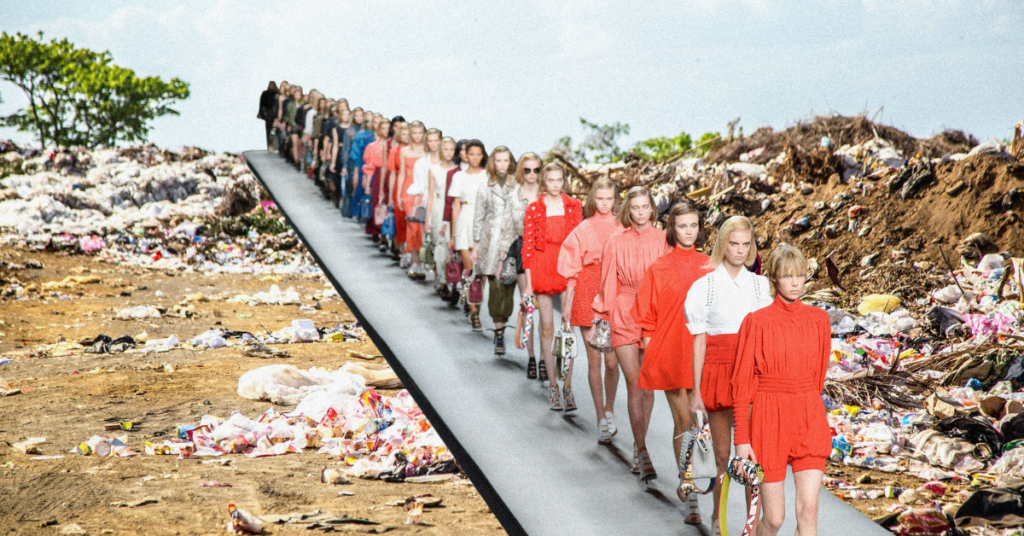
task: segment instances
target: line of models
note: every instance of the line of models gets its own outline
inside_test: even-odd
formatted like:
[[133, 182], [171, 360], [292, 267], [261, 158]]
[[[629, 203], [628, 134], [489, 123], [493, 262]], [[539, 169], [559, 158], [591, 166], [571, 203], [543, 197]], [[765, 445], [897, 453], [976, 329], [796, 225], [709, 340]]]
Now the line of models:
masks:
[[[719, 477], [725, 470], [733, 444], [736, 456], [760, 463], [765, 473], [757, 535], [774, 536], [784, 519], [785, 501], [782, 483], [789, 465], [795, 474], [798, 534], [816, 534], [818, 493], [831, 440], [821, 393], [830, 352], [830, 325], [824, 311], [801, 303], [808, 262], [796, 247], [783, 244], [770, 253], [761, 276], [753, 224], [743, 216], [728, 217], [716, 231], [709, 257], [697, 250], [705, 245], [704, 219], [693, 205], [685, 201], [670, 207], [659, 230], [657, 207], [649, 190], [639, 185], [620, 195], [615, 184], [604, 177], [594, 182], [584, 203], [565, 194], [566, 172], [558, 163], [545, 164], [536, 153], [523, 153], [518, 160], [506, 146], [490, 151], [477, 139], [456, 141], [425, 125], [349, 107], [345, 98], [334, 101], [283, 82], [279, 92], [273, 82], [261, 98], [260, 116], [267, 122], [268, 146], [310, 173], [344, 216], [365, 225], [366, 233], [415, 280], [431, 279], [439, 296], [454, 307], [462, 306], [474, 331], [481, 331], [480, 313], [487, 283], [487, 310], [494, 324], [494, 354], [506, 354], [505, 332], [513, 312], [539, 310], [541, 356], [538, 361], [532, 336], [527, 345], [527, 377], [548, 383], [551, 410], [576, 411], [571, 367], [559, 386], [554, 350], [554, 299], [560, 299], [563, 332], [581, 331], [587, 356], [588, 378], [598, 425], [598, 442], [609, 446], [617, 432], [613, 409], [620, 370], [625, 378], [629, 419], [634, 445], [632, 470], [643, 482], [658, 478], [645, 443], [656, 391], [663, 391], [673, 416], [673, 449], [679, 458], [683, 436], [698, 412], [707, 415]], [[685, 504], [686, 524], [702, 524], [696, 495], [680, 485], [678, 497]], [[610, 333], [611, 353], [601, 353], [590, 344], [600, 329]], [[713, 488], [712, 531], [718, 535], [721, 478]]]

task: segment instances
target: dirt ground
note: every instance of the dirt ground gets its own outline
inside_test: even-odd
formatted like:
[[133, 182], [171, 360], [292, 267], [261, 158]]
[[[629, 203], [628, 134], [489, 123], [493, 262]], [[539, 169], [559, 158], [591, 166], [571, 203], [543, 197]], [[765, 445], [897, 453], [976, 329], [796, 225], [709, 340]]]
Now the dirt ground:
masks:
[[[69, 300], [44, 291], [25, 301], [7, 297], [0, 300], [0, 357], [13, 360], [0, 368], [0, 377], [22, 393], [0, 398], [0, 526], [5, 533], [34, 534], [76, 533], [75, 524], [89, 534], [222, 534], [228, 521], [228, 503], [257, 515], [320, 511], [378, 523], [337, 525], [336, 530], [420, 534], [497, 534], [505, 532], [473, 486], [463, 477], [435, 484], [390, 483], [355, 479], [351, 485], [335, 486], [319, 482], [321, 468], [341, 465], [339, 460], [308, 449], [305, 453], [252, 459], [239, 455], [181, 460], [174, 456], [100, 457], [71, 454], [71, 449], [95, 434], [104, 434], [104, 424], [132, 421], [127, 445], [142, 453], [145, 441], [170, 438], [178, 424], [197, 424], [204, 413], [225, 418], [237, 410], [254, 419], [272, 404], [244, 399], [235, 393], [239, 376], [247, 370], [271, 363], [267, 360], [243, 356], [233, 348], [199, 351], [178, 348], [162, 353], [87, 354], [74, 342], [105, 334], [115, 337], [146, 332], [151, 340], [175, 334], [182, 342], [214, 327], [254, 332], [281, 329], [297, 318], [311, 318], [319, 326], [349, 323], [355, 320], [340, 297], [313, 299], [327, 289], [324, 278], [153, 272], [146, 269], [101, 263], [87, 256], [70, 256], [5, 247], [0, 253], [0, 261], [16, 266], [39, 260], [42, 269], [0, 270], [0, 283], [18, 282], [23, 286], [63, 280], [67, 275], [99, 276], [100, 282], [63, 289]], [[275, 360], [304, 368], [315, 366], [338, 368], [351, 358], [349, 350], [377, 356], [371, 341], [282, 345], [293, 357]], [[190, 318], [165, 317], [144, 321], [115, 320], [116, 310], [137, 304], [173, 308], [186, 296], [200, 291], [212, 300], [193, 303], [196, 313]], [[300, 311], [298, 305], [250, 305], [223, 301], [237, 294], [267, 291], [273, 283], [299, 292], [305, 305], [319, 304], [320, 309]], [[405, 525], [406, 510], [384, 503], [426, 493], [442, 499], [442, 507], [425, 509], [421, 525]], [[40, 455], [63, 458], [34, 460], [10, 446], [29, 437], [46, 437]], [[309, 534], [305, 524], [268, 525], [267, 534]], [[213, 479], [232, 487], [200, 487]], [[156, 499], [148, 504], [129, 506], [144, 499]]]

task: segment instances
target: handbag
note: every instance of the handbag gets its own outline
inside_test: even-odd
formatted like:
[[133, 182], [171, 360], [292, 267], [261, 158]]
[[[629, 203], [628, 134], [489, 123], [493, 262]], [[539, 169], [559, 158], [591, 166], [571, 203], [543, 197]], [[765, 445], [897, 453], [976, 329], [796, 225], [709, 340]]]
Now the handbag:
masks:
[[395, 218], [394, 213], [388, 210], [387, 214], [383, 221], [381, 225], [381, 234], [385, 236], [390, 238], [395, 236]]
[[[722, 496], [727, 496], [731, 479], [751, 489], [750, 507], [745, 522], [742, 536], [748, 536], [753, 533], [757, 518], [757, 511], [760, 500], [760, 487], [764, 480], [764, 474], [762, 466], [755, 462], [733, 456], [729, 460], [726, 470], [722, 476]], [[719, 520], [723, 536], [729, 536], [726, 524], [727, 514], [726, 500], [721, 506], [719, 514]]]
[[364, 221], [368, 221], [373, 215], [373, 210], [371, 198], [367, 196], [362, 198], [360, 202], [360, 219]]
[[521, 329], [517, 324], [517, 333], [519, 336], [517, 342], [517, 348], [526, 348], [531, 339], [533, 328], [533, 314], [537, 310], [532, 297], [526, 297], [521, 307], [520, 311], [519, 322], [521, 322]]
[[471, 281], [468, 287], [467, 298], [468, 303], [473, 304], [480, 304], [483, 300], [483, 295], [482, 278], [478, 276], [474, 276]]
[[497, 272], [497, 278], [499, 282], [507, 286], [516, 284], [518, 280], [516, 260], [507, 255], [504, 259], [500, 260]]
[[575, 337], [573, 331], [565, 331], [560, 328], [553, 341], [552, 353], [556, 359], [556, 367], [559, 380], [564, 380], [568, 373], [573, 360], [577, 354]]
[[406, 221], [410, 223], [418, 223], [420, 224], [425, 223], [426, 217], [426, 209], [423, 204], [419, 204], [414, 207], [412, 212], [406, 216]]
[[420, 250], [420, 260], [425, 267], [434, 268], [436, 263], [434, 251], [434, 239], [432, 233], [427, 233], [423, 244]]
[[463, 268], [463, 264], [460, 258], [456, 254], [451, 254], [445, 268], [445, 275], [447, 283], [452, 284], [458, 283], [462, 278]]
[[590, 346], [601, 353], [609, 353], [613, 351], [611, 344], [611, 332], [609, 320], [598, 320], [594, 319], [595, 331], [591, 341]]
[[382, 203], [373, 208], [374, 212], [373, 215], [375, 226], [382, 226], [385, 220], [389, 213], [388, 206]]

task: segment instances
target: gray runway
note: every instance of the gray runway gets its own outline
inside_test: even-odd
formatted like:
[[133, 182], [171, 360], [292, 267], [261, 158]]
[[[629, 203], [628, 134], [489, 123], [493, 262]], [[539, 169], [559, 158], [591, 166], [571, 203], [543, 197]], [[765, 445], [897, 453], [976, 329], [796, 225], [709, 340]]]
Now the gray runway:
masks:
[[[509, 534], [553, 535], [710, 534], [711, 495], [701, 498], [704, 526], [685, 526], [682, 505], [676, 497], [676, 465], [671, 448], [672, 418], [663, 396], [658, 393], [647, 442], [659, 478], [646, 487], [629, 470], [633, 446], [625, 404], [625, 385], [620, 383], [615, 413], [619, 431], [611, 448], [597, 444], [597, 425], [587, 381], [585, 355], [579, 358], [572, 380], [579, 411], [568, 415], [549, 410], [547, 387], [525, 378], [526, 351], [513, 349], [511, 329], [507, 333], [508, 356], [494, 357], [490, 332], [471, 333], [466, 317], [438, 300], [430, 285], [411, 281], [367, 239], [362, 226], [342, 219], [330, 203], [322, 198], [314, 183], [278, 157], [265, 151], [248, 151], [246, 160], [364, 327], [419, 404]], [[890, 534], [823, 488], [820, 501], [819, 533], [826, 536]], [[733, 486], [728, 508], [730, 533], [739, 536], [745, 512], [741, 488]], [[791, 499], [781, 534], [792, 534], [796, 530]], [[787, 478], [787, 498], [793, 498], [792, 475]], [[484, 329], [492, 328], [484, 309]]]

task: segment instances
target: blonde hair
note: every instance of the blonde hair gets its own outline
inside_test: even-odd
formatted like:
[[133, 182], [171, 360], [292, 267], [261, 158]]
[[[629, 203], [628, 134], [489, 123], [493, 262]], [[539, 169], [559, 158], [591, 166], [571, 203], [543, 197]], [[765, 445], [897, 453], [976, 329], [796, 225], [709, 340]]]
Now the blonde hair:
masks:
[[457, 143], [451, 136], [447, 136], [442, 138], [439, 148], [438, 155], [442, 162], [447, 163], [453, 162], [451, 160], [445, 161], [443, 156], [443, 152], [445, 144], [450, 143], [453, 147], [457, 148]]
[[525, 153], [519, 158], [516, 170], [515, 177], [516, 182], [521, 185], [524, 184], [523, 163], [529, 160], [535, 160], [539, 165], [544, 163], [542, 160], [536, 153], [530, 152]]
[[751, 236], [751, 245], [744, 263], [747, 266], [751, 266], [755, 261], [757, 257], [757, 247], [754, 238], [754, 230], [752, 222], [747, 218], [743, 216], [732, 216], [724, 221], [719, 228], [715, 238], [715, 242], [708, 262], [706, 268], [716, 268], [724, 261], [726, 250], [725, 250], [729, 235], [734, 232], [748, 231]]
[[495, 161], [495, 157], [499, 154], [508, 154], [510, 160], [509, 167], [506, 172], [506, 176], [510, 175], [514, 176], [516, 173], [516, 161], [510, 149], [505, 146], [498, 146], [493, 149], [487, 162], [486, 169], [488, 176], [488, 184], [493, 185], [497, 184], [497, 174]]
[[627, 191], [624, 197], [617, 216], [619, 223], [625, 228], [633, 227], [633, 220], [630, 213], [629, 206], [632, 199], [642, 196], [647, 196], [651, 207], [651, 212], [650, 223], [653, 223], [657, 215], [655, 202], [651, 193], [645, 186], [634, 186]]
[[765, 270], [764, 274], [768, 277], [770, 284], [770, 292], [772, 296], [776, 296], [776, 282], [778, 278], [785, 276], [798, 276], [802, 275], [806, 276], [808, 264], [806, 258], [798, 247], [784, 243], [776, 247], [769, 255], [765, 263]]
[[[613, 195], [617, 200], [618, 194], [618, 188], [616, 184], [607, 177], [599, 177], [592, 185], [583, 208], [584, 212], [584, 217], [588, 218], [597, 213], [595, 197], [597, 191], [604, 189], [612, 189]], [[614, 213], [614, 204], [612, 210]]]
[[418, 128], [423, 129], [426, 133], [426, 128], [424, 124], [420, 121], [416, 120], [409, 123], [409, 126], [410, 130]]

